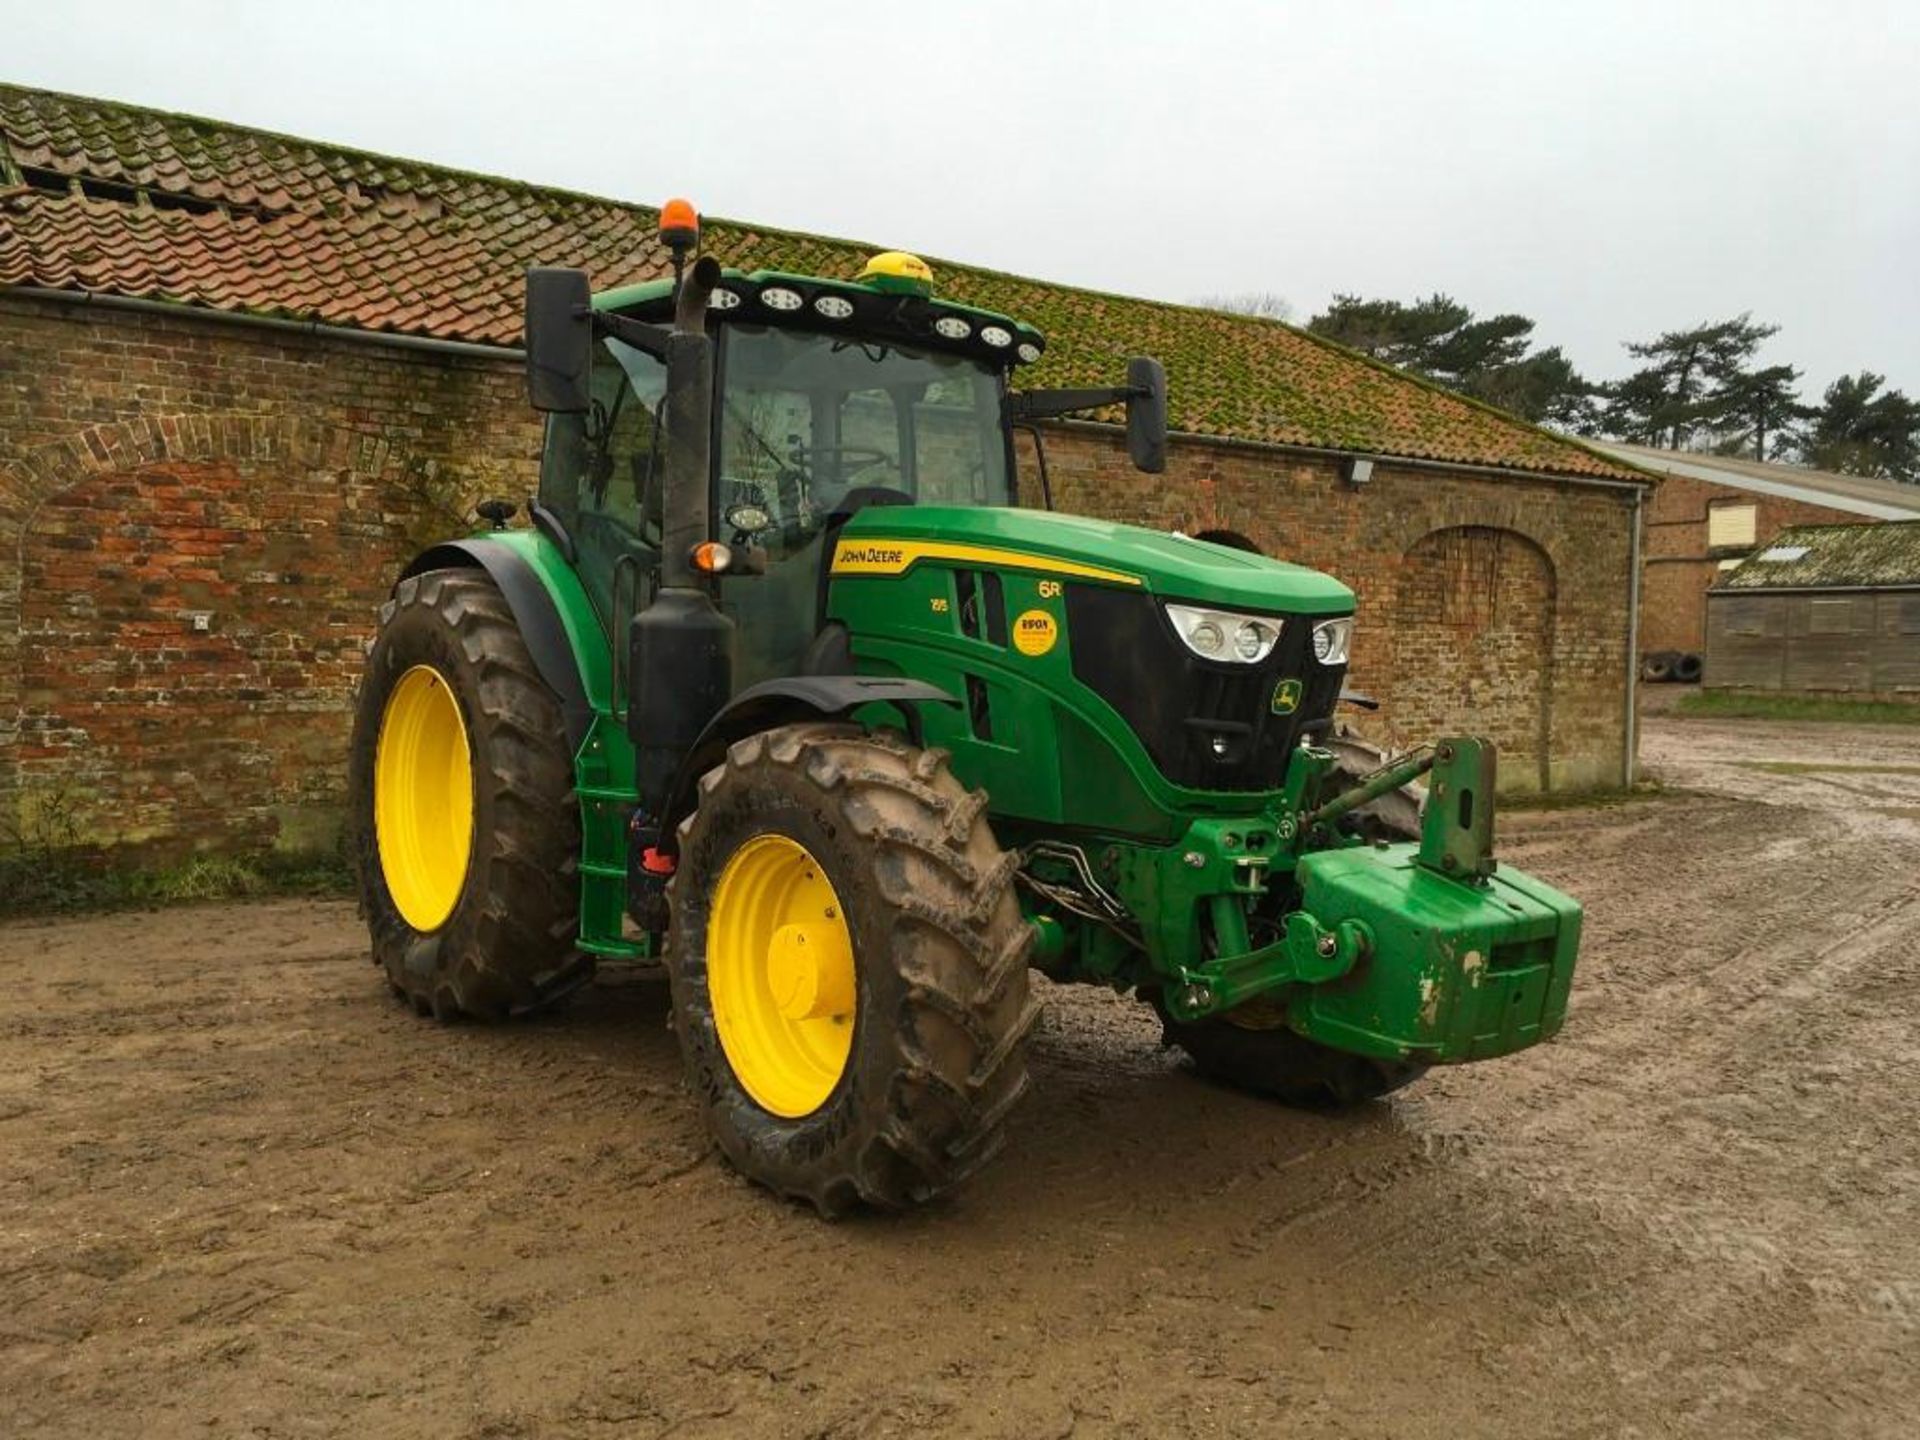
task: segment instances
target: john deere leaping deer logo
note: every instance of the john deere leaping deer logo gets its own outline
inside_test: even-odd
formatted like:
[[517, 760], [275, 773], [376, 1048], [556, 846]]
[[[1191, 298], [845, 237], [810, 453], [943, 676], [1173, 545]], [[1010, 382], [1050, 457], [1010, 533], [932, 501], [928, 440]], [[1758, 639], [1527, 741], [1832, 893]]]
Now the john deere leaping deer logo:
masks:
[[1293, 713], [1298, 707], [1302, 697], [1302, 681], [1290, 678], [1279, 682], [1274, 689], [1270, 703], [1270, 710], [1272, 714], [1280, 715]]

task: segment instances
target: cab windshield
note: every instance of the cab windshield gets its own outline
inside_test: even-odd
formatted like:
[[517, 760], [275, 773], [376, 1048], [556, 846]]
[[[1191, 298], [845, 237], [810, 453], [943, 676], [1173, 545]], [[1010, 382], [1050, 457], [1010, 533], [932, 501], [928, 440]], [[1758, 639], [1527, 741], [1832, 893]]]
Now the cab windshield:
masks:
[[853, 491], [894, 493], [875, 497], [939, 505], [996, 506], [1012, 504], [999, 372], [966, 358], [870, 340], [733, 323], [723, 326], [715, 530], [721, 540], [759, 545], [768, 553], [767, 573], [723, 582], [722, 604], [739, 622], [737, 677], [742, 684], [791, 672], [814, 631], [822, 527]]
[[723, 521], [731, 508], [746, 504], [764, 510], [777, 534], [759, 537], [762, 545], [804, 538], [856, 487], [881, 487], [928, 504], [997, 505], [1009, 503], [1005, 441], [1000, 423], [1000, 376], [970, 360], [868, 340], [731, 324], [726, 327], [717, 514]]

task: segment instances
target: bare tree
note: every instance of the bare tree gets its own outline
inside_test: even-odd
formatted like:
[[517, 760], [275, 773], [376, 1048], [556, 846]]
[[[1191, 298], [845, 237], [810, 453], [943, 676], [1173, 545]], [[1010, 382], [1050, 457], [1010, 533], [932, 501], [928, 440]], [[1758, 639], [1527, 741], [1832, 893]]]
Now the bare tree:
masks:
[[1202, 296], [1193, 303], [1203, 308], [1288, 322], [1295, 312], [1292, 303], [1276, 292], [1260, 291]]

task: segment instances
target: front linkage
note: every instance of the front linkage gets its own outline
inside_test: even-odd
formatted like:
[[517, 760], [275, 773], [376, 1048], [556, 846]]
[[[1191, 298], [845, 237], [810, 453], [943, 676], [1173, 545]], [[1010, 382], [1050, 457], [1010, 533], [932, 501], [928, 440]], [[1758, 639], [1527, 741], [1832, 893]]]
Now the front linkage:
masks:
[[[1099, 855], [1106, 886], [1086, 867], [1074, 889], [1084, 896], [1090, 883], [1109, 911], [1104, 923], [1064, 929], [1052, 918], [1038, 920], [1040, 964], [1123, 985], [1157, 984], [1170, 1017], [1192, 1023], [1262, 1000], [1284, 1004], [1287, 1026], [1310, 1041], [1382, 1061], [1430, 1064], [1483, 1059], [1522, 1049], [1556, 1033], [1564, 1019], [1582, 917], [1578, 902], [1533, 877], [1499, 867], [1493, 856], [1495, 750], [1489, 740], [1457, 736], [1400, 759], [1330, 799], [1319, 799], [1336, 759], [1328, 750], [1305, 746], [1295, 750], [1275, 804], [1258, 816], [1198, 818], [1172, 847], [1109, 845]], [[1429, 798], [1418, 843], [1367, 843], [1341, 827], [1342, 816], [1426, 774]], [[1028, 852], [1030, 870], [1062, 863], [1057, 847]], [[1142, 954], [1152, 977], [1138, 973]]]

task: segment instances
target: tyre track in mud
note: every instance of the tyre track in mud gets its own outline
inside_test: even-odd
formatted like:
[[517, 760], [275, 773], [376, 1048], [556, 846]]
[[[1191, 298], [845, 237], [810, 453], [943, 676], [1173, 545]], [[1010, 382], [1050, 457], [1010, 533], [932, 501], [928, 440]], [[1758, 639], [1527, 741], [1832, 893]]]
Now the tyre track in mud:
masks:
[[1920, 1172], [1914, 964], [1920, 777], [1761, 772], [1750, 764], [1920, 764], [1919, 744], [1884, 732], [1649, 721], [1647, 759], [1689, 792], [1633, 805], [1503, 816], [1503, 857], [1581, 895], [1590, 917], [1571, 1021], [1558, 1043], [1508, 1061], [1446, 1072], [1350, 1117], [1296, 1114], [1206, 1085], [1158, 1047], [1152, 1017], [1118, 996], [1048, 988], [1031, 1094], [1000, 1160], [948, 1206], [828, 1226], [745, 1185], [712, 1158], [682, 1089], [661, 986], [639, 977], [606, 981], [551, 1018], [500, 1029], [427, 1026], [387, 1000], [348, 905], [285, 902], [0, 929], [0, 1435], [66, 1436], [1237, 1435], [1904, 1435], [1920, 1405]]

